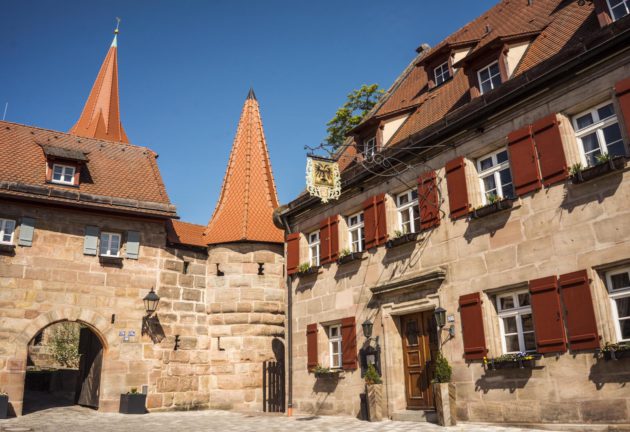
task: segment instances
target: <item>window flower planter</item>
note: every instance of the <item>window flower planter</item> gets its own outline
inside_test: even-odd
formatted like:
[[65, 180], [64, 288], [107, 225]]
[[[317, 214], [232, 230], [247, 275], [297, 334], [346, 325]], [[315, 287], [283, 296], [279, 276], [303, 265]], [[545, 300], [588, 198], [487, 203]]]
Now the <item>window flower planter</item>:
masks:
[[574, 184], [580, 184], [602, 176], [615, 171], [623, 169], [625, 166], [626, 158], [623, 156], [615, 156], [607, 161], [579, 171], [571, 176], [571, 182]]
[[340, 369], [334, 369], [318, 366], [312, 370], [312, 371], [317, 379], [330, 379], [334, 380], [339, 379], [344, 370]]
[[618, 360], [626, 358], [630, 358], [630, 345], [621, 344], [608, 344], [604, 346], [604, 348], [600, 349], [598, 353], [598, 357], [608, 361], [609, 360]]
[[420, 233], [407, 233], [391, 239], [386, 242], [386, 248], [389, 249], [408, 243], [416, 241]]
[[484, 206], [479, 208], [473, 209], [471, 217], [475, 219], [481, 218], [501, 211], [511, 209], [513, 206], [513, 199], [502, 199], [490, 204]]
[[521, 353], [517, 354], [508, 354], [495, 358], [484, 358], [484, 367], [486, 370], [513, 369], [517, 368], [521, 369], [528, 368], [532, 368], [536, 366], [536, 361], [541, 358], [541, 354], [524, 354]]
[[146, 410], [145, 406], [146, 404], [146, 394], [138, 393], [129, 393], [125, 394], [120, 394], [120, 403], [119, 412], [125, 414], [145, 414]]
[[7, 418], [8, 410], [8, 395], [4, 394], [0, 394], [0, 419], [5, 419]]
[[319, 270], [319, 266], [312, 266], [307, 269], [299, 270], [298, 270], [297, 274], [299, 277], [303, 277], [312, 275], [317, 274]]
[[363, 252], [353, 252], [339, 258], [337, 262], [340, 265], [355, 261], [359, 261], [363, 258], [364, 254]]

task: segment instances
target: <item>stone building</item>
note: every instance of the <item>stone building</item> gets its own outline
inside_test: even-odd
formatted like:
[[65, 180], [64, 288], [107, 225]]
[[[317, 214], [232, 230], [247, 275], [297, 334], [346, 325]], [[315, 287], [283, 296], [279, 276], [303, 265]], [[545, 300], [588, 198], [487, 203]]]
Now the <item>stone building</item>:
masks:
[[[630, 174], [626, 165], [630, 140], [630, 19], [627, 1], [504, 0], [432, 48], [424, 45], [369, 116], [349, 134], [351, 142], [337, 155], [342, 174], [342, 197], [326, 204], [305, 194], [296, 197], [281, 214], [287, 224], [287, 273], [291, 275], [290, 298], [293, 373], [290, 406], [301, 413], [358, 415], [367, 347], [380, 350], [372, 357], [384, 380], [383, 411], [390, 417], [424, 419], [436, 409], [431, 383], [439, 351], [452, 365], [459, 420], [519, 423], [630, 423], [629, 361], [610, 359], [609, 343], [627, 347], [630, 337]], [[373, 323], [370, 340], [362, 333], [362, 324]], [[435, 314], [445, 309], [444, 325], [438, 325]], [[338, 374], [314, 374], [318, 367]]]
[[[18, 157], [0, 166], [0, 390], [8, 392], [12, 411], [19, 416], [29, 400], [27, 361], [29, 342], [50, 325], [66, 321], [82, 323], [80, 347], [81, 359], [74, 397], [77, 403], [107, 411], [118, 411], [120, 394], [135, 388], [147, 394], [147, 409], [194, 409], [208, 407], [262, 410], [262, 362], [283, 359], [284, 295], [282, 232], [273, 226], [272, 217], [277, 198], [256, 97], [251, 90], [244, 105], [219, 203], [208, 227], [180, 222], [160, 176], [156, 154], [148, 148], [131, 144], [120, 122], [116, 34], [77, 124], [67, 133], [0, 121], [0, 152]], [[142, 299], [153, 289], [161, 298], [156, 312], [148, 316]]]

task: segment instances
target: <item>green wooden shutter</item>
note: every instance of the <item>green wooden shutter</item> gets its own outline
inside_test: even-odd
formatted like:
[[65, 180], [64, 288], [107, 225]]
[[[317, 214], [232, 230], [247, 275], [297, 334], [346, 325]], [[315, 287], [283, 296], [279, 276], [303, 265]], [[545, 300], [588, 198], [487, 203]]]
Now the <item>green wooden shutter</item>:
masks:
[[22, 246], [31, 247], [33, 239], [35, 223], [35, 219], [27, 217], [23, 217], [21, 221], [20, 232], [18, 241], [18, 245]]
[[139, 255], [139, 251], [140, 233], [137, 231], [127, 231], [126, 252], [126, 258], [133, 259], [137, 260]]
[[94, 226], [86, 226], [85, 230], [84, 249], [84, 254], [87, 255], [93, 255], [93, 256], [97, 255], [97, 248], [99, 232], [99, 228]]

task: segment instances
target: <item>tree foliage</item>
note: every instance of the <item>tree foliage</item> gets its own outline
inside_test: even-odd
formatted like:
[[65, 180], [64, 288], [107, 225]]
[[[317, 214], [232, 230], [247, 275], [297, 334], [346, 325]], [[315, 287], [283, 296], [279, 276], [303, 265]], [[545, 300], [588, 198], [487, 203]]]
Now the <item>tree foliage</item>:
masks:
[[49, 343], [51, 354], [54, 360], [63, 367], [72, 368], [77, 368], [79, 364], [79, 353], [78, 349], [79, 345], [80, 326], [75, 323], [65, 322], [51, 326], [51, 335]]
[[347, 97], [347, 101], [337, 111], [335, 115], [327, 124], [327, 130], [328, 134], [324, 142], [335, 150], [344, 143], [347, 132], [360, 123], [371, 109], [375, 106], [379, 99], [384, 94], [384, 90], [380, 89], [377, 83], [369, 85], [362, 85], [361, 88], [350, 93]]

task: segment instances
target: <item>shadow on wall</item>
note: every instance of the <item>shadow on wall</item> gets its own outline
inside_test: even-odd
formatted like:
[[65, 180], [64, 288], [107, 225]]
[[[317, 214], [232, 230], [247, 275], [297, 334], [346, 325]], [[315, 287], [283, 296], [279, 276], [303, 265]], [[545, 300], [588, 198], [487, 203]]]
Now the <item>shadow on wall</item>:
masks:
[[505, 227], [511, 215], [511, 210], [504, 210], [478, 219], [472, 218], [467, 226], [464, 237], [468, 243], [471, 243], [475, 237], [481, 236], [489, 233], [492, 238], [495, 234], [495, 233]]
[[[507, 390], [511, 393], [515, 392], [518, 389], [523, 389], [532, 375], [532, 368], [516, 368], [514, 369], [486, 370], [485, 374], [478, 379], [475, 384], [475, 391], [481, 391], [485, 394], [489, 393], [492, 390]], [[542, 367], [536, 367], [536, 369], [542, 369]]]
[[597, 390], [601, 390], [606, 384], [619, 384], [620, 388], [625, 388], [629, 380], [630, 382], [630, 360], [626, 358], [627, 359], [615, 360], [609, 360], [599, 359], [591, 367], [589, 375], [589, 380], [593, 382]]
[[142, 326], [142, 335], [148, 335], [155, 344], [159, 343], [165, 338], [165, 334], [158, 317], [155, 315], [148, 317], [143, 317]]
[[607, 175], [605, 180], [601, 181], [596, 180], [582, 184], [572, 184], [568, 183], [565, 187], [565, 193], [564, 198], [561, 204], [561, 208], [565, 209], [570, 213], [579, 208], [583, 208], [587, 204], [592, 202], [603, 203], [606, 198], [613, 197], [621, 184], [623, 179], [623, 173], [620, 171]]

